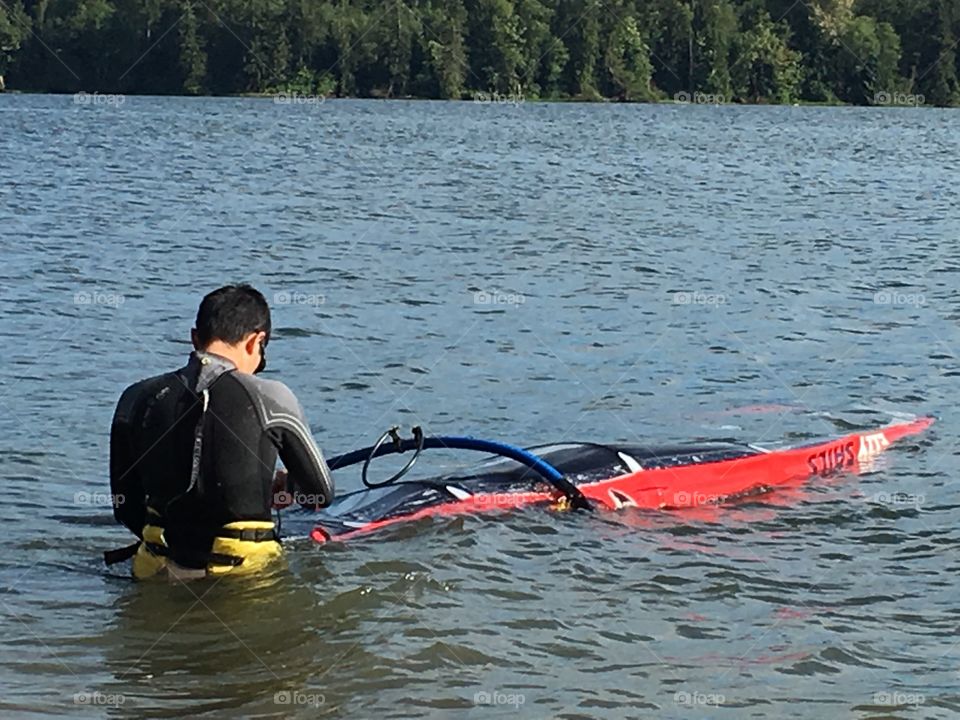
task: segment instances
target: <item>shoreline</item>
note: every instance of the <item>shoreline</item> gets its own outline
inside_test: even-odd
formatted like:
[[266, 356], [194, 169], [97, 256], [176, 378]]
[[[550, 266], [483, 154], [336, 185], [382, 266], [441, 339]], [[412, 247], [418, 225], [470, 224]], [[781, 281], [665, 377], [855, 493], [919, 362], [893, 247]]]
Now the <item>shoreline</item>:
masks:
[[960, 105], [934, 105], [923, 102], [919, 103], [853, 104], [840, 102], [814, 101], [798, 101], [793, 103], [724, 101], [716, 102], [687, 101], [667, 98], [656, 100], [621, 100], [613, 98], [590, 99], [586, 98], [529, 98], [493, 93], [488, 100], [487, 93], [476, 92], [473, 98], [467, 97], [458, 99], [415, 96], [393, 97], [369, 96], [333, 96], [313, 95], [297, 92], [214, 94], [199, 95], [181, 94], [118, 93], [78, 91], [70, 92], [25, 90], [8, 87], [0, 91], [0, 95], [37, 96], [41, 95], [54, 96], [102, 98], [244, 99], [271, 100], [278, 104], [321, 104], [338, 101], [413, 102], [467, 103], [481, 105], [509, 105], [518, 106], [527, 104], [546, 105], [560, 104], [591, 105], [628, 105], [724, 107], [732, 106], [757, 108], [768, 107], [856, 108], [873, 109], [913, 109], [922, 108], [951, 110], [960, 108]]

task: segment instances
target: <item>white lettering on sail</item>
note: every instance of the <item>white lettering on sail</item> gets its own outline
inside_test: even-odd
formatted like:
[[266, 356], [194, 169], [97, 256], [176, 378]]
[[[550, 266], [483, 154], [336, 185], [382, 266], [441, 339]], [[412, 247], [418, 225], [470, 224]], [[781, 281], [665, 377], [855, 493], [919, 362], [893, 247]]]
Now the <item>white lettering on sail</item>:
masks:
[[862, 463], [868, 462], [884, 451], [890, 444], [890, 443], [882, 432], [860, 436], [860, 446], [858, 454], [858, 461]]

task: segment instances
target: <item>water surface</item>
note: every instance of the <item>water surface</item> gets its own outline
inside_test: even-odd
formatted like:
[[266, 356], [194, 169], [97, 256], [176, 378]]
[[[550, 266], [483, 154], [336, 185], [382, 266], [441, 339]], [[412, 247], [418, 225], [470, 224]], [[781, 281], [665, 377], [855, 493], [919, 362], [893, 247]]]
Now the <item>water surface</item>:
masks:
[[[955, 386], [958, 344], [956, 158], [960, 134], [950, 111], [341, 101], [297, 107], [252, 99], [127, 98], [121, 106], [74, 105], [69, 97], [0, 95], [2, 174], [0, 181], [0, 342], [0, 444], [6, 553], [0, 559], [0, 709], [8, 716], [223, 717], [659, 717], [694, 718], [953, 717], [960, 709], [956, 643], [958, 521]], [[637, 512], [581, 517], [533, 509], [502, 516], [425, 521], [336, 547], [292, 539], [284, 566], [256, 582], [136, 586], [98, 563], [99, 552], [128, 542], [97, 494], [107, 490], [108, 421], [123, 386], [182, 363], [201, 294], [226, 281], [255, 282], [273, 302], [275, 332], [268, 373], [297, 391], [323, 447], [331, 455], [367, 444], [392, 423], [530, 444], [568, 440], [644, 442], [733, 437], [774, 446], [888, 421], [890, 412], [937, 413], [941, 421], [925, 438], [903, 443], [869, 474], [814, 482], [800, 493], [694, 515]], [[356, 468], [337, 478], [343, 490], [360, 485]], [[465, 459], [439, 455], [424, 472]]]

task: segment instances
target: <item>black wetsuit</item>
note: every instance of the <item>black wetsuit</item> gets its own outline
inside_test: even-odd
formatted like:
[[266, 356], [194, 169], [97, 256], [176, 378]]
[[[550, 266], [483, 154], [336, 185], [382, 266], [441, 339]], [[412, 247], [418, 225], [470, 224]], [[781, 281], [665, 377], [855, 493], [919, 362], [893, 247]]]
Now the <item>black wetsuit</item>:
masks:
[[[289, 472], [289, 487], [306, 496], [308, 503], [326, 507], [333, 499], [334, 487], [330, 472], [293, 393], [282, 383], [238, 372], [231, 362], [214, 354], [194, 353], [185, 367], [175, 372], [142, 381], [127, 388], [120, 398], [111, 429], [110, 472], [116, 519], [141, 538], [145, 524], [162, 524], [172, 557], [194, 557], [210, 548], [217, 531], [228, 523], [247, 520], [271, 520], [272, 490], [278, 454]], [[160, 515], [147, 517], [147, 507]]]

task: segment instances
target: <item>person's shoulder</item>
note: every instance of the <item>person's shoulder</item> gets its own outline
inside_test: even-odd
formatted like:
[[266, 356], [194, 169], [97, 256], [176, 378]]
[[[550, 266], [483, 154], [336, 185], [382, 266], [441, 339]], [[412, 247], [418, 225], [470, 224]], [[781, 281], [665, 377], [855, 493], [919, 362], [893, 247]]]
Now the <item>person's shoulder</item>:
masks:
[[136, 395], [150, 392], [155, 389], [159, 390], [163, 387], [171, 384], [177, 377], [177, 372], [173, 371], [143, 379], [131, 384], [123, 391], [122, 395]]
[[292, 412], [299, 412], [299, 402], [291, 389], [281, 381], [263, 378], [255, 375], [236, 372], [230, 374], [253, 395], [261, 399], [272, 410], [280, 410]]
[[143, 398], [162, 392], [164, 387], [169, 387], [176, 377], [176, 372], [170, 372], [144, 379], [127, 386], [121, 394], [117, 404], [117, 416], [130, 415]]

